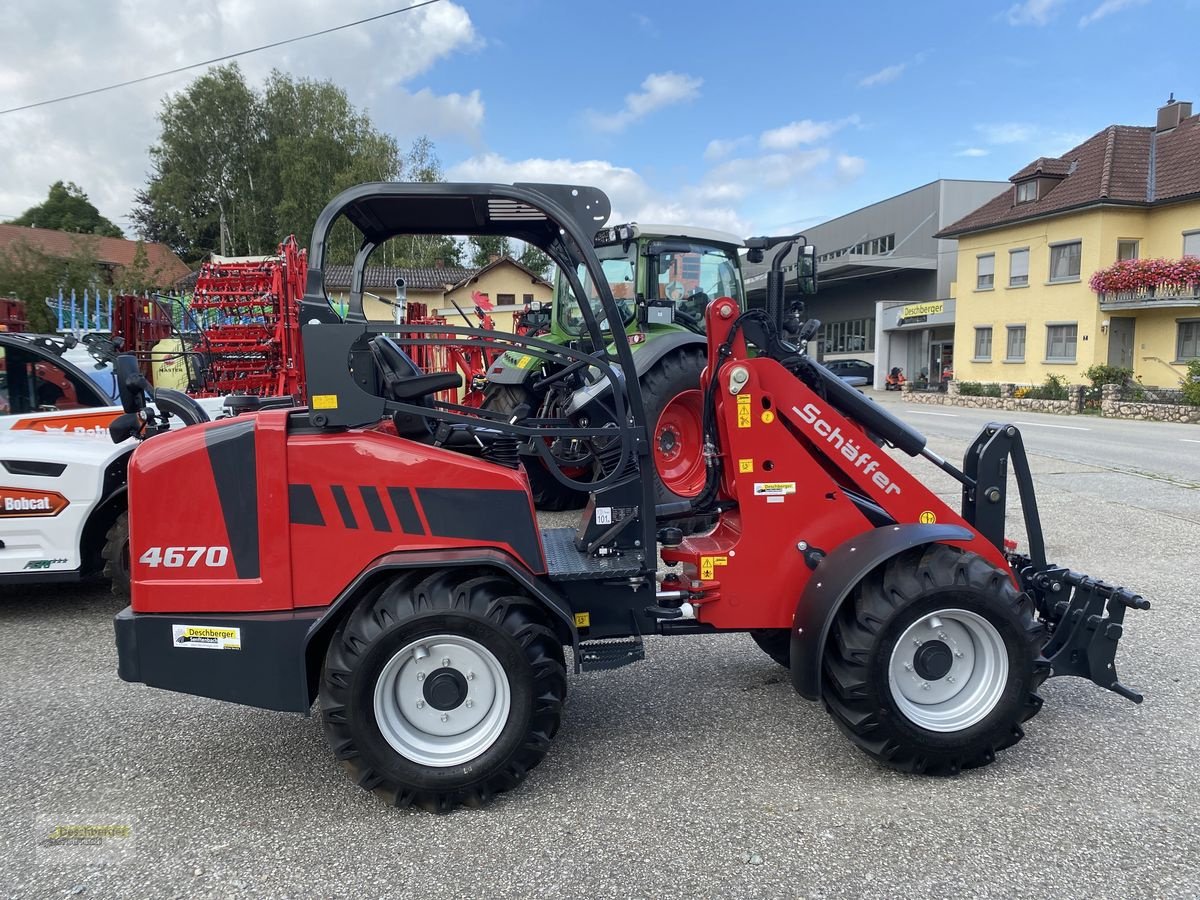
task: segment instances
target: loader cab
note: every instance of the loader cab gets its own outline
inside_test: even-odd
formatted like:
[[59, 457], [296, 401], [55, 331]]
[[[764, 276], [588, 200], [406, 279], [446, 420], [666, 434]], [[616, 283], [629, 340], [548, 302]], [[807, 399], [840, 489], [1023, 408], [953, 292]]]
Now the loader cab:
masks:
[[[60, 337], [22, 334], [7, 334], [0, 337], [0, 415], [50, 413], [113, 406], [114, 397], [102, 389], [97, 378], [91, 377], [66, 357], [75, 343]], [[107, 376], [111, 385], [111, 374], [106, 370], [95, 374]]]
[[[687, 331], [704, 335], [704, 312], [708, 303], [720, 296], [731, 296], [741, 304], [744, 300], [739, 254], [744, 242], [735, 235], [702, 228], [632, 223], [600, 229], [594, 238], [594, 248], [622, 317], [623, 326], [639, 341], [673, 331]], [[583, 331], [582, 305], [565, 273], [560, 269], [555, 280], [551, 334], [565, 341], [578, 339]], [[580, 278], [585, 290], [583, 301], [595, 312], [599, 310], [598, 300], [587, 278]], [[600, 324], [607, 333], [607, 321]]]

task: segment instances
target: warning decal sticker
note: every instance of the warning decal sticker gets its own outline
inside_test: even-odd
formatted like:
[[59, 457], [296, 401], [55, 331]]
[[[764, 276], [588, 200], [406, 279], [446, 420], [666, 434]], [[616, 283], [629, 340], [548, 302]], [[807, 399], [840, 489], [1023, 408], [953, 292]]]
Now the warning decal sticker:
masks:
[[172, 642], [175, 647], [184, 648], [229, 650], [241, 650], [240, 628], [214, 626], [180, 625], [172, 624]]
[[751, 403], [751, 397], [747, 394], [740, 394], [737, 398], [737, 410], [738, 428], [743, 429], [750, 428], [752, 424]]
[[714, 580], [714, 568], [717, 566], [728, 566], [728, 559], [726, 556], [701, 556], [700, 561], [700, 578], [703, 580]]

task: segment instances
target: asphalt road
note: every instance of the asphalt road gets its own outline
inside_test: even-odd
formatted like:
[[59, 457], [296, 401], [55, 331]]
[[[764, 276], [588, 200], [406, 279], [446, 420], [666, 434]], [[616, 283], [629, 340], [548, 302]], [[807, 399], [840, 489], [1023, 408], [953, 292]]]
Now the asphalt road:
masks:
[[[1200, 562], [1200, 479], [1186, 452], [1158, 450], [1199, 431], [1046, 416], [1048, 423], [1088, 427], [1087, 441], [1065, 439], [1050, 428], [1027, 427], [1050, 554], [1062, 563], [1143, 591], [1155, 608], [1130, 615], [1118, 663], [1124, 681], [1146, 691], [1140, 707], [1076, 679], [1057, 679], [1044, 686], [1045, 708], [1026, 727], [1027, 738], [987, 768], [944, 780], [902, 775], [879, 768], [848, 745], [821, 709], [796, 697], [784, 673], [742, 635], [648, 640], [646, 661], [616, 671], [573, 678], [564, 725], [549, 755], [522, 786], [487, 808], [440, 817], [387, 808], [349, 782], [327, 752], [319, 722], [161, 692], [117, 680], [110, 619], [118, 605], [97, 588], [49, 588], [0, 594], [0, 785], [0, 894], [16, 897], [613, 897], [896, 897], [900, 896], [1193, 897], [1200, 894], [1200, 720], [1195, 716], [1200, 656]], [[38, 845], [39, 827], [79, 822], [127, 824], [132, 828], [124, 859], [100, 866]], [[918, 417], [939, 453], [960, 459], [972, 427], [965, 412], [956, 418]], [[955, 485], [934, 472], [930, 481], [952, 498]]]

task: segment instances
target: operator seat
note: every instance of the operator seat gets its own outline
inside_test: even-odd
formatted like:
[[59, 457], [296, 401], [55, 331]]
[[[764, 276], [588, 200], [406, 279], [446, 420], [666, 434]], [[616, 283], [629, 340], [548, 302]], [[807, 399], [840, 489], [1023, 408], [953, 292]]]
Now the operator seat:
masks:
[[[389, 399], [432, 408], [432, 395], [442, 391], [461, 388], [463, 382], [460, 374], [447, 372], [424, 373], [392, 337], [381, 335], [370, 340], [368, 344], [383, 382], [383, 393]], [[398, 435], [418, 440], [428, 440], [434, 432], [430, 422], [423, 416], [397, 411], [392, 417]]]

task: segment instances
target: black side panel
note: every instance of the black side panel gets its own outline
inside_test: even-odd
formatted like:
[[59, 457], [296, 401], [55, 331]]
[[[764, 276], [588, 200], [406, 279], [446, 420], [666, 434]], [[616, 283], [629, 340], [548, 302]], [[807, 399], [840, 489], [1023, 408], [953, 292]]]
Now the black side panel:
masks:
[[322, 527], [326, 524], [318, 504], [313, 487], [308, 484], [289, 484], [289, 515], [291, 524], [309, 525]]
[[537, 533], [531, 512], [529, 495], [523, 491], [474, 489], [418, 488], [417, 493], [432, 534], [438, 536], [508, 543], [532, 571], [544, 571]]
[[372, 486], [359, 486], [360, 494], [374, 530], [378, 532], [390, 532], [391, 528], [385, 512], [377, 489]]
[[387, 491], [402, 531], [407, 534], [421, 535], [425, 533], [412, 496], [411, 490], [406, 487], [388, 487]]
[[819, 700], [821, 692], [822, 657], [833, 621], [843, 601], [865, 575], [895, 555], [919, 545], [940, 542], [970, 540], [974, 535], [967, 528], [956, 525], [905, 524], [876, 528], [840, 545], [821, 560], [797, 604], [791, 636], [790, 652], [792, 681], [798, 693], [810, 700]]
[[255, 421], [251, 418], [217, 428], [211, 428], [204, 434], [237, 576], [242, 579], [258, 578], [260, 574], [260, 558], [255, 443]]
[[345, 527], [349, 529], [357, 529], [358, 525], [344, 487], [340, 485], [331, 485], [331, 491]]
[[[304, 656], [307, 633], [325, 610], [300, 613], [272, 613], [231, 615], [135, 614], [129, 606], [115, 617], [119, 677], [126, 681], [141, 682], [154, 687], [280, 711], [307, 713], [310, 705]], [[172, 625], [192, 625], [240, 629], [240, 649], [215, 649], [175, 643]]]

